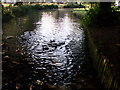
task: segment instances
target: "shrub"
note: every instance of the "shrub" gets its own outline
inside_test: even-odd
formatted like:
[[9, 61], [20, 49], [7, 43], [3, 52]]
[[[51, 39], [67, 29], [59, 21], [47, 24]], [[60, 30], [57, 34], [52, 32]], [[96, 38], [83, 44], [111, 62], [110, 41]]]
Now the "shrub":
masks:
[[52, 5], [54, 4], [50, 5], [43, 5], [44, 9], [57, 9], [58, 7], [58, 5]]
[[[83, 20], [83, 23], [88, 26], [90, 25], [95, 25], [95, 24], [99, 23], [99, 18], [101, 18], [99, 17], [100, 16], [100, 9], [97, 7], [93, 9], [93, 8], [92, 9], [89, 9], [89, 10], [85, 16]], [[99, 17], [99, 18], [98, 18]]]
[[40, 10], [44, 8], [42, 5], [38, 4], [37, 4], [33, 6], [33, 9], [38, 10]]
[[67, 8], [84, 8], [86, 7], [81, 4], [68, 4], [62, 7]]
[[10, 7], [2, 7], [2, 21], [4, 22], [12, 18], [13, 17], [14, 17], [12, 13], [12, 11]]
[[111, 9], [111, 12], [110, 13], [106, 13], [106, 11], [101, 9], [98, 4], [95, 8], [90, 9], [84, 17], [83, 22], [84, 25], [87, 26], [106, 26], [110, 25], [117, 24], [120, 22], [119, 20], [120, 16], [120, 13], [115, 10], [116, 9]]

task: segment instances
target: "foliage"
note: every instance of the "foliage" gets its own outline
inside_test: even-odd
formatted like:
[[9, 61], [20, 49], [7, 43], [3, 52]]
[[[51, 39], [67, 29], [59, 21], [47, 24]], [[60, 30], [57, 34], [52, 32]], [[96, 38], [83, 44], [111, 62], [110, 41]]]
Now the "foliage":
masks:
[[23, 5], [23, 2], [17, 2], [13, 5], [15, 6], [19, 6]]
[[34, 9], [39, 10], [43, 9], [43, 6], [39, 4], [37, 4], [33, 6]]
[[112, 9], [116, 11], [119, 11], [120, 10], [120, 6], [112, 6]]
[[29, 5], [20, 5], [22, 6], [14, 7], [11, 6], [7, 7], [3, 7], [2, 10], [2, 14], [3, 22], [6, 21], [7, 21], [14, 17], [22, 16], [26, 14], [30, 11], [31, 6]]
[[7, 21], [14, 17], [19, 17], [27, 14], [29, 11], [34, 10], [48, 9], [55, 9], [59, 7], [56, 5], [51, 4], [53, 5], [43, 5], [37, 4], [35, 5], [23, 5], [13, 6], [12, 8], [11, 4], [9, 7], [4, 7], [2, 8], [2, 12], [3, 22], [6, 21]]
[[120, 18], [120, 15], [119, 17], [120, 13], [116, 11], [116, 10], [111, 8], [111, 12], [109, 13], [108, 14], [105, 10], [101, 9], [99, 5], [98, 5], [95, 7], [90, 9], [84, 17], [83, 22], [84, 25], [87, 26], [106, 26], [116, 24], [120, 23], [119, 22], [118, 18]]
[[12, 18], [13, 17], [12, 12], [10, 7], [6, 7], [4, 8], [3, 6], [2, 11], [2, 20], [5, 21], [6, 21]]
[[88, 26], [91, 25], [93, 25], [99, 23], [99, 20], [96, 18], [98, 18], [100, 14], [100, 10], [97, 6], [96, 8], [92, 9], [94, 8], [90, 9], [89, 10], [85, 16], [84, 15], [83, 23]]
[[52, 5], [45, 5], [37, 4], [32, 7], [37, 10], [46, 9], [57, 9], [58, 7], [58, 5], [50, 4]]
[[79, 18], [83, 19], [87, 12], [87, 10], [82, 8], [77, 9], [79, 8], [73, 10], [73, 14]]
[[58, 7], [58, 5], [52, 5], [54, 4], [50, 5], [43, 5], [44, 9], [57, 9]]
[[68, 4], [63, 7], [65, 8], [84, 8], [86, 7], [81, 4]]
[[11, 10], [13, 15], [16, 17], [17, 16], [22, 16], [29, 12], [29, 11], [31, 7], [32, 6], [27, 5], [23, 5], [18, 7], [13, 7]]

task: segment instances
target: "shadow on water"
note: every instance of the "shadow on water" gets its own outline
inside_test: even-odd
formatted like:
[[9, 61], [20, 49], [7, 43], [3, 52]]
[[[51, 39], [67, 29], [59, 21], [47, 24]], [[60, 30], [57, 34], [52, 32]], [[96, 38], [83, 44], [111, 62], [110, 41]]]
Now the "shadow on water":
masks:
[[34, 12], [27, 16], [14, 19], [13, 19], [9, 22], [3, 24], [3, 45], [2, 43], [3, 49], [3, 90], [8, 90], [8, 88], [14, 90], [16, 89], [21, 90], [30, 90], [53, 89], [60, 90], [58, 89], [67, 90], [78, 90], [82, 88], [98, 88], [99, 86], [95, 76], [93, 74], [92, 65], [91, 61], [87, 52], [87, 48], [85, 42], [85, 37], [84, 32], [81, 27], [78, 21], [69, 11], [70, 10], [53, 10], [49, 11], [50, 10], [46, 11]]

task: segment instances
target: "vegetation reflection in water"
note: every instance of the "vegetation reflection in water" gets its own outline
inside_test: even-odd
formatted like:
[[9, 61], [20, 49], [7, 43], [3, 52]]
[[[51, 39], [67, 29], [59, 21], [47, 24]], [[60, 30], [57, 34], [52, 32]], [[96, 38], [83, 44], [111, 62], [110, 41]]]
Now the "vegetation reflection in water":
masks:
[[32, 67], [33, 71], [32, 73], [37, 77], [33, 79], [39, 80], [45, 82], [49, 82], [55, 85], [63, 84], [67, 83], [66, 84], [70, 83], [71, 78], [77, 74], [80, 70], [81, 65], [84, 61], [84, 51], [82, 45], [84, 39], [83, 30], [82, 31], [79, 27], [79, 24], [75, 22], [74, 21], [73, 19], [69, 17], [68, 13], [64, 13], [63, 17], [58, 17], [58, 19], [55, 18], [53, 14], [55, 13], [47, 12], [43, 12], [42, 15], [41, 19], [36, 23], [35, 24], [37, 25], [35, 30], [26, 32], [20, 37], [22, 43], [27, 52], [26, 53], [33, 59], [29, 61], [35, 64]]

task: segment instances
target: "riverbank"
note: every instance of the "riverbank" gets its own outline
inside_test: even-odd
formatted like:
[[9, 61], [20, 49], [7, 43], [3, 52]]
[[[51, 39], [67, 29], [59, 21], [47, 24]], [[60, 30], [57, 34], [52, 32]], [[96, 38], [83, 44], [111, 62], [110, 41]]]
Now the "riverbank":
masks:
[[119, 52], [120, 54], [120, 49], [119, 42], [120, 44], [119, 34], [120, 36], [119, 29], [120, 27], [118, 26], [112, 26], [114, 27], [98, 28], [90, 28], [85, 31], [87, 31], [87, 35], [89, 44], [90, 53], [93, 60], [93, 64], [94, 68], [97, 72], [97, 75], [100, 81], [104, 86], [105, 88], [109, 90], [109, 89], [114, 90], [114, 89], [119, 90], [120, 88], [119, 83], [120, 85], [120, 70], [119, 72], [120, 68], [119, 63], [120, 63], [119, 58], [120, 60]]
[[[115, 26], [99, 27], [90, 27], [86, 29], [87, 36], [89, 44], [88, 42], [88, 44], [90, 51], [91, 56], [93, 60], [94, 69], [98, 72], [98, 77], [101, 82], [105, 87], [106, 88], [109, 90], [111, 87], [111, 90], [115, 90], [113, 89], [119, 90], [120, 88], [119, 83], [120, 85], [120, 64], [119, 66], [120, 62], [119, 60], [120, 58], [120, 37], [119, 39], [120, 33], [120, 26], [116, 25], [118, 26], [113, 25]], [[84, 13], [81, 14], [81, 12], [77, 11], [77, 14], [74, 10], [75, 15], [80, 18], [84, 18]]]
[[[119, 67], [118, 62], [119, 62], [118, 60], [120, 59], [119, 52], [120, 54], [119, 48], [120, 50], [120, 37], [119, 39], [120, 33], [120, 28], [119, 30], [120, 26], [118, 25], [114, 26], [116, 25], [112, 26], [102, 27], [88, 27], [87, 29], [89, 30], [90, 34], [92, 37], [95, 44], [100, 51], [101, 52], [107, 57], [116, 65], [118, 65], [115, 67]], [[77, 17], [85, 19], [84, 18], [84, 17], [87, 12], [86, 10], [74, 10], [73, 12]]]
[[96, 28], [89, 28], [89, 33], [90, 31], [91, 36], [93, 39], [93, 40], [99, 51], [100, 52], [102, 52], [105, 57], [110, 60], [110, 62], [114, 64], [113, 67], [115, 67], [118, 72], [120, 69], [119, 62], [120, 64], [119, 58], [120, 60], [120, 54], [119, 56], [120, 52], [120, 37], [119, 39], [120, 33], [120, 26], [109, 26], [111, 27]]

